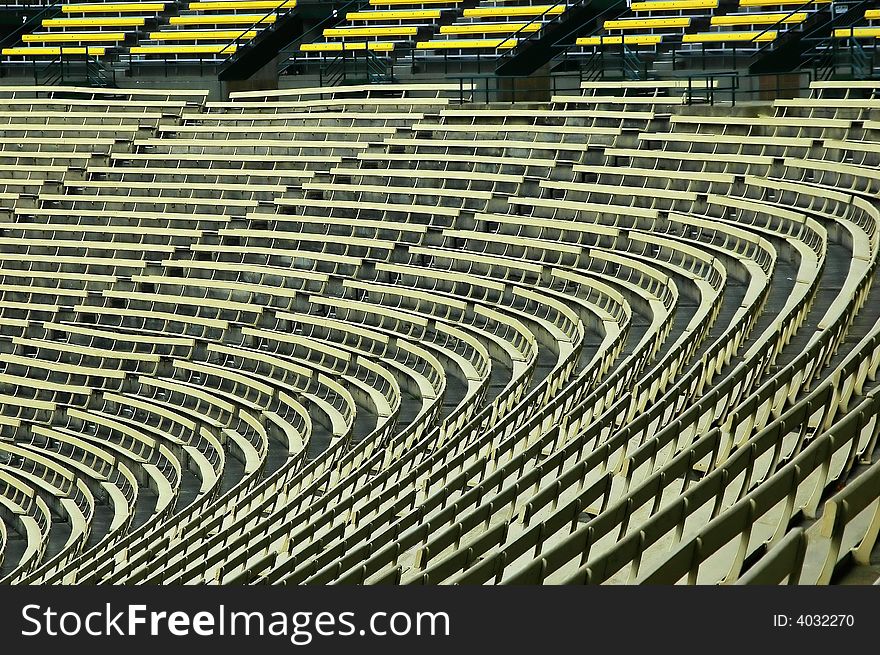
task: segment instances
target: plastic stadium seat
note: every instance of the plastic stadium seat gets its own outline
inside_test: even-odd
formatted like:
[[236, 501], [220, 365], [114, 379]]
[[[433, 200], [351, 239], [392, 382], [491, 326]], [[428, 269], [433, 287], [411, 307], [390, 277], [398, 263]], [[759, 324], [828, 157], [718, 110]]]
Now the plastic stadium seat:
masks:
[[624, 43], [635, 45], [654, 45], [659, 44], [662, 40], [662, 35], [644, 34], [646, 35], [632, 34], [627, 34], [622, 36], [609, 36], [579, 37], [576, 41], [576, 45], [594, 46], [595, 45], [604, 45], [608, 44], [612, 45]]
[[731, 14], [719, 16], [712, 16], [710, 23], [712, 25], [720, 25], [724, 26], [739, 25], [774, 25], [778, 23], [800, 23], [807, 19], [808, 15], [806, 12], [782, 13], [761, 13], [749, 12], [742, 14]]
[[190, 2], [180, 14], [168, 18], [167, 24], [160, 24], [158, 30], [149, 32], [135, 45], [128, 49], [129, 53], [137, 56], [136, 61], [148, 60], [152, 57], [176, 60], [222, 61], [236, 53], [242, 44], [257, 37], [261, 31], [273, 25], [283, 14], [295, 10], [297, 1], [281, 2], [269, 2], [261, 0], [213, 0], [204, 2]]
[[130, 3], [117, 3], [110, 2], [106, 3], [100, 3], [66, 4], [61, 6], [61, 12], [65, 14], [84, 14], [82, 15], [97, 13], [121, 14], [132, 13], [155, 12], [161, 11], [165, 9], [167, 3], [136, 2]]
[[681, 11], [685, 11], [707, 9], [714, 9], [718, 7], [718, 0], [652, 0], [643, 2], [631, 2], [630, 9], [634, 12]]
[[765, 31], [747, 31], [709, 32], [686, 34], [682, 37], [682, 42], [687, 43], [728, 42], [763, 42], [775, 40], [778, 34], [777, 30], [769, 30]]
[[854, 27], [852, 28], [839, 28], [834, 30], [834, 36], [840, 38], [877, 38], [880, 34], [880, 28], [862, 27]]
[[526, 5], [524, 6], [494, 7], [481, 7], [470, 9], [465, 9], [463, 13], [464, 17], [485, 18], [502, 18], [528, 16], [536, 16], [545, 15], [549, 16], [556, 15], [563, 13], [566, 8], [562, 5]]
[[417, 48], [429, 50], [446, 49], [504, 49], [514, 47], [518, 41], [517, 39], [451, 39], [449, 40], [443, 40], [423, 41], [417, 43]]
[[610, 20], [604, 22], [603, 26], [605, 30], [622, 29], [657, 29], [686, 27], [690, 25], [690, 17], [675, 17], [673, 18], [641, 19], [636, 18], [634, 19]]
[[41, 22], [44, 27], [136, 27], [145, 25], [145, 18], [141, 17], [111, 17], [97, 18], [85, 17], [83, 18], [66, 18], [46, 19]]
[[390, 11], [380, 11], [353, 12], [346, 13], [346, 19], [350, 21], [374, 21], [397, 20], [412, 20], [439, 19], [441, 16], [441, 10], [412, 10]]

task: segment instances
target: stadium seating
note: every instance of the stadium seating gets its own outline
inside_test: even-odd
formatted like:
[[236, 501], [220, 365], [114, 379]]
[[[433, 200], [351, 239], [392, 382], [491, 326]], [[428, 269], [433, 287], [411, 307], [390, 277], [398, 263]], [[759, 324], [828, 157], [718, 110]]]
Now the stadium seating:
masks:
[[809, 95], [720, 112], [701, 103], [712, 83], [674, 79], [666, 82], [583, 82], [580, 89], [526, 105], [478, 104], [464, 83], [372, 85], [239, 92], [214, 102], [204, 92], [7, 86], [0, 89], [0, 575], [4, 583], [410, 584], [833, 583], [869, 560], [880, 530], [876, 368], [880, 362], [880, 308], [875, 281], [880, 233], [876, 82], [814, 82]]
[[23, 35], [21, 44], [1, 50], [5, 62], [51, 61], [60, 57], [128, 58], [132, 61], [222, 61], [296, 7], [296, 0], [206, 0], [190, 2], [181, 12], [174, 3], [136, 0], [132, 2], [91, 2], [63, 4], [57, 17], [42, 19], [40, 28]]
[[417, 39], [433, 34], [438, 28], [439, 23], [461, 13], [461, 0], [434, 0], [426, 2], [422, 0], [401, 1], [389, 0], [371, 0], [367, 6], [346, 13], [343, 21], [338, 26], [324, 29], [320, 35], [325, 39], [302, 44], [300, 48], [302, 57], [315, 58], [335, 57], [337, 53], [345, 51], [358, 51], [382, 53], [412, 49]]
[[567, 3], [548, 4], [528, 2], [502, 3], [490, 0], [465, 8], [460, 0], [371, 0], [368, 8], [348, 12], [342, 25], [322, 30], [326, 40], [303, 44], [299, 49], [305, 56], [319, 57], [345, 50], [369, 50], [377, 52], [393, 53], [397, 57], [407, 56], [415, 49], [420, 57], [458, 58], [491, 57], [515, 46], [520, 38], [537, 32], [546, 22], [562, 15], [567, 7]]
[[5, 61], [43, 61], [55, 59], [63, 54], [74, 57], [87, 55], [100, 58], [121, 51], [136, 42], [145, 31], [156, 24], [158, 16], [169, 7], [171, 3], [146, 0], [136, 0], [132, 2], [95, 2], [61, 4], [59, 17], [41, 19], [41, 28], [22, 36], [22, 44], [1, 50]]
[[472, 8], [464, 9], [461, 16], [452, 24], [442, 26], [434, 39], [420, 41], [416, 47], [428, 53], [435, 51], [447, 58], [450, 52], [466, 56], [474, 52], [482, 52], [486, 54], [494, 54], [514, 47], [520, 39], [539, 31], [546, 22], [562, 15], [567, 7], [567, 3], [534, 4], [530, 3], [516, 4], [501, 4], [490, 0]]
[[198, 0], [188, 3], [186, 10], [170, 18], [160, 29], [148, 32], [143, 40], [128, 50], [134, 61], [157, 59], [180, 61], [196, 60], [201, 61], [225, 60], [265, 29], [272, 26], [281, 16], [295, 9], [297, 0]]
[[847, 28], [839, 28], [834, 30], [834, 37], [838, 39], [848, 39], [865, 40], [872, 43], [880, 34], [880, 10], [876, 9], [867, 9], [864, 13], [864, 23]]
[[735, 9], [714, 0], [649, 0], [631, 3], [628, 12], [618, 19], [606, 20], [600, 33], [580, 36], [570, 54], [577, 56], [588, 56], [609, 48], [614, 52], [631, 45], [635, 52], [649, 53], [674, 52], [677, 58], [695, 54], [703, 56], [707, 53], [721, 55], [738, 53], [748, 55], [776, 41], [787, 33], [803, 29], [804, 25], [815, 12], [827, 10], [829, 2], [823, 0], [815, 3], [791, 2], [779, 2], [775, 0], [740, 0]]

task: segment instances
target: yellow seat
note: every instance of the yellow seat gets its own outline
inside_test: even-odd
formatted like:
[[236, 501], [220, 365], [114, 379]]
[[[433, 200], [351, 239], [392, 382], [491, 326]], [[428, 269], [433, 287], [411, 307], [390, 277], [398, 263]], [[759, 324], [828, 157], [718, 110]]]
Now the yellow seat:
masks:
[[683, 35], [682, 42], [687, 43], [716, 42], [766, 42], [775, 40], [777, 36], [777, 31], [769, 30], [764, 32], [752, 31], [737, 32], [733, 31], [725, 32], [713, 32], [690, 34]]
[[870, 9], [865, 11], [864, 17], [869, 20], [880, 19], [880, 9]]
[[300, 47], [300, 51], [311, 52], [340, 51], [363, 50], [368, 49], [372, 51], [392, 51], [395, 44], [387, 42], [328, 42], [326, 43], [315, 43], [305, 44]]
[[359, 37], [382, 36], [412, 36], [416, 34], [419, 28], [414, 27], [380, 27], [376, 28], [368, 27], [353, 27], [349, 28], [328, 28], [323, 31], [323, 36], [328, 37]]
[[222, 30], [172, 31], [168, 31], [150, 32], [149, 38], [155, 40], [219, 40], [230, 41], [239, 38], [246, 39], [250, 39], [257, 35], [257, 31], [251, 30], [245, 32], [233, 30]]
[[464, 24], [442, 26], [440, 29], [440, 34], [482, 34], [513, 33], [521, 30], [523, 32], [534, 32], [539, 30], [542, 25], [540, 22], [514, 22], [510, 23], [498, 23], [492, 24], [488, 23]]
[[415, 20], [428, 19], [435, 20], [441, 17], [441, 10], [401, 10], [399, 11], [378, 11], [356, 12], [350, 12], [346, 14], [346, 19], [350, 21], [391, 20]]
[[662, 39], [662, 35], [627, 35], [623, 36], [601, 36], [581, 37], [576, 40], [576, 45], [586, 46], [607, 45], [619, 45], [622, 43], [634, 45], [655, 45], [661, 43]]
[[169, 21], [171, 25], [191, 25], [214, 24], [240, 24], [246, 26], [251, 25], [259, 21], [263, 23], [274, 23], [277, 19], [277, 15], [247, 14], [235, 14], [233, 15], [197, 15], [179, 16], [171, 17]]
[[656, 0], [658, 1], [636, 2], [631, 3], [631, 10], [635, 12], [644, 11], [677, 11], [699, 9], [708, 9], [717, 8], [718, 4], [718, 0]]
[[466, 17], [496, 17], [519, 16], [539, 16], [543, 15], [548, 16], [559, 15], [565, 11], [565, 6], [559, 5], [537, 5], [535, 6], [520, 6], [479, 8], [465, 9], [462, 14]]
[[41, 22], [44, 27], [130, 27], [141, 26], [145, 24], [146, 17], [103, 17], [101, 18], [63, 18], [45, 19]]
[[22, 37], [22, 42], [37, 42], [42, 43], [65, 42], [75, 43], [80, 42], [92, 42], [109, 41], [113, 42], [125, 40], [126, 34], [122, 32], [106, 32], [96, 33], [73, 32], [69, 33], [41, 33], [27, 34]]
[[880, 37], [880, 28], [870, 27], [862, 27], [860, 28], [839, 28], [834, 30], [834, 36], [837, 38], [876, 38]]
[[616, 29], [620, 30], [627, 29], [651, 29], [675, 27], [687, 27], [690, 23], [690, 17], [671, 17], [669, 18], [612, 20], [605, 21], [603, 27], [607, 30]]
[[416, 4], [420, 5], [431, 4], [444, 4], [453, 5], [458, 4], [464, 0], [370, 0], [370, 6], [397, 5], [409, 5]]
[[236, 51], [237, 46], [233, 44], [204, 44], [202, 45], [180, 45], [158, 46], [154, 45], [142, 46], [134, 46], [129, 50], [133, 54], [217, 54], [222, 52], [225, 54], [231, 54]]
[[61, 9], [62, 13], [74, 14], [85, 13], [103, 13], [107, 14], [118, 13], [129, 13], [160, 12], [165, 9], [165, 3], [91, 3], [87, 4], [83, 4], [63, 5]]
[[[765, 6], [788, 5], [793, 5], [791, 4], [802, 5], [806, 3], [802, 0], [740, 0], [739, 6], [744, 7]], [[817, 4], [830, 4], [833, 0], [811, 0]]]
[[69, 55], [85, 55], [87, 50], [89, 55], [100, 56], [104, 56], [106, 48], [97, 46], [79, 47], [15, 47], [2, 49], [2, 54], [12, 56], [35, 56], [40, 55], [57, 56], [62, 54]]
[[514, 47], [517, 43], [517, 39], [472, 39], [468, 40], [440, 40], [417, 42], [417, 49], [478, 49], [482, 48], [501, 49], [508, 49]]
[[736, 14], [712, 17], [711, 24], [724, 26], [750, 24], [754, 25], [765, 24], [775, 24], [779, 22], [788, 23], [800, 23], [807, 19], [807, 12], [798, 12], [793, 14], [779, 13], [772, 13], [760, 14], [756, 13]]
[[219, 1], [199, 2], [191, 2], [188, 9], [198, 11], [243, 10], [269, 10], [279, 8], [294, 8], [296, 5], [296, 0], [289, 0], [282, 5], [280, 0], [245, 0], [241, 1], [229, 0], [217, 0]]

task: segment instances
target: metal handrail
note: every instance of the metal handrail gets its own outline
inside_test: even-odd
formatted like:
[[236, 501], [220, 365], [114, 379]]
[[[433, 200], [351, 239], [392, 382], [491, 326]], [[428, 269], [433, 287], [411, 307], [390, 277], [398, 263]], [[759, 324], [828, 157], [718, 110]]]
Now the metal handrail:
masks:
[[857, 68], [862, 69], [866, 67], [868, 61], [868, 57], [862, 45], [854, 38], [851, 35], [848, 39], [847, 50], [849, 54], [850, 75], [857, 79], [861, 79], [860, 72], [857, 72]]
[[[804, 4], [800, 5], [771, 25], [768, 26], [749, 41], [750, 43], [756, 41], [764, 34], [772, 30], [784, 22], [793, 15], [801, 11], [811, 5], [818, 5], [817, 0], [807, 0]], [[761, 47], [754, 53], [756, 55], [760, 53], [765, 49], [771, 47], [775, 43], [772, 41]]]
[[833, 48], [816, 52], [810, 57], [801, 63], [797, 70], [810, 72], [811, 68], [815, 73], [816, 78], [819, 79], [819, 73], [820, 69], [830, 68], [832, 76], [836, 70], [835, 60], [836, 60], [835, 44], [831, 44]]
[[[714, 95], [723, 91], [728, 91], [731, 95], [732, 104], [736, 105], [736, 95], [751, 95], [766, 90], [761, 88], [743, 91], [740, 82], [745, 79], [766, 79], [768, 74], [745, 73], [737, 70], [729, 70], [727, 71], [709, 71], [705, 72], [695, 71], [681, 78], [688, 80], [688, 91], [689, 105], [693, 87], [693, 79], [706, 79], [709, 83], [706, 89], [709, 95], [709, 104], [715, 105]], [[779, 86], [779, 80], [788, 78], [791, 73], [770, 73], [776, 80], [776, 91], [808, 91], [814, 78], [812, 72], [807, 70], [793, 72], [799, 76], [806, 75], [808, 79], [805, 86], [799, 82], [794, 86]], [[716, 87], [712, 82], [722, 79], [728, 79], [732, 82], [729, 87]]]
[[[530, 34], [522, 43], [526, 43], [540, 38], [546, 27], [562, 20], [566, 13], [566, 11], [549, 21], [543, 23], [542, 28]], [[613, 12], [617, 12], [626, 2], [626, 0], [620, 0], [620, 1], [607, 7], [594, 17], [597, 22], [603, 17]], [[581, 0], [568, 4], [564, 2], [558, 2], [543, 12], [539, 18], [554, 7], [560, 4], [566, 4], [570, 8], [588, 4], [593, 0]], [[499, 58], [500, 60], [514, 56], [514, 51], [524, 44], [518, 42], [516, 46], [503, 54]], [[583, 29], [584, 25], [581, 23], [565, 34], [563, 38], [568, 36]], [[521, 30], [527, 27], [524, 25], [512, 35], [506, 38], [514, 38]]]
[[35, 86], [40, 86], [40, 76], [52, 66], [59, 63], [63, 66], [63, 50], [61, 55], [40, 67], [35, 59], [33, 62], [33, 74]]
[[[369, 0], [350, 0], [348, 2], [323, 19], [279, 50], [278, 55], [283, 57], [286, 53], [290, 53], [290, 47], [303, 43], [307, 38], [311, 39], [315, 32], [322, 31], [327, 26], [341, 16], [345, 11], [353, 6], [361, 6]], [[283, 67], [287, 65], [290, 57], [286, 56], [283, 61], [278, 64]]]
[[[763, 35], [774, 30], [778, 29], [780, 25], [784, 25], [787, 20], [792, 16], [802, 11], [806, 8], [817, 4], [817, 0], [806, 0], [804, 3], [790, 10], [783, 16], [773, 23], [765, 27], [748, 41], [748, 43], [758, 43]], [[753, 58], [766, 50], [776, 45], [775, 40], [760, 47], [752, 53]], [[621, 39], [623, 45], [626, 39]], [[866, 2], [871, 0], [862, 0]], [[603, 38], [600, 35], [600, 40]], [[736, 50], [734, 47], [734, 54]]]
[[[604, 23], [610, 15], [619, 16], [621, 11], [630, 5], [625, 0], [620, 1], [607, 7], [601, 12], [594, 17], [594, 21], [598, 29], [604, 29], [604, 27], [598, 27]], [[577, 25], [559, 39], [561, 41], [582, 30], [585, 25]], [[625, 39], [621, 39], [622, 45], [625, 43]], [[605, 35], [599, 35], [601, 40]]]
[[34, 22], [40, 24], [44, 17], [54, 9], [65, 2], [67, 0], [54, 0], [51, 4], [44, 7], [41, 11], [34, 15], [27, 21], [18, 26], [17, 28], [5, 36], [0, 42], [0, 49], [12, 41], [17, 42], [20, 36], [33, 30], [32, 25]]
[[[69, 71], [71, 66], [80, 63], [84, 64], [85, 79], [90, 83], [93, 77], [100, 78], [100, 72], [104, 70], [98, 58], [90, 56], [89, 49], [93, 46], [87, 46], [81, 60], [76, 56], [65, 53], [65, 47], [62, 45], [59, 56], [48, 62], [31, 62], [35, 85], [53, 85], [57, 82], [65, 82], [65, 65]], [[97, 75], [93, 75], [95, 70], [99, 71]]]
[[[827, 45], [827, 38], [817, 39], [813, 35], [827, 26], [826, 22], [816, 26], [804, 35], [804, 40], [815, 40], [820, 41], [803, 52], [801, 61], [796, 70], [801, 71], [812, 72], [816, 78], [820, 79], [820, 71], [829, 67], [832, 76], [836, 71], [837, 42], [831, 33], [831, 48], [818, 49], [820, 45]], [[841, 16], [848, 15], [854, 11], [858, 12], [865, 8], [876, 4], [875, 0], [863, 0], [848, 6], [846, 14], [833, 15], [829, 22], [833, 26]]]
[[[335, 86], [340, 80], [344, 82], [349, 78], [348, 65], [349, 60], [343, 51], [325, 68], [319, 67], [318, 71], [319, 77], [319, 86]], [[362, 50], [364, 69], [367, 82], [373, 84], [373, 76], [387, 77], [388, 68], [381, 63], [381, 59], [372, 51]], [[354, 67], [353, 76], [357, 76], [358, 51], [351, 51]], [[393, 67], [390, 78], [381, 80], [394, 82]]]
[[[859, 10], [865, 7], [875, 5], [877, 0], [860, 0], [862, 1], [849, 7], [847, 13], [848, 13], [854, 10]], [[804, 38], [808, 39], [812, 37], [814, 33], [824, 27], [824, 24], [815, 27], [809, 32], [805, 33]], [[834, 23], [837, 18], [832, 16], [830, 23]], [[810, 49], [815, 49], [815, 45], [814, 47]]]
[[[778, 29], [780, 25], [784, 25], [787, 20], [792, 16], [811, 6], [819, 5], [817, 0], [806, 0], [805, 2], [788, 11], [772, 24], [766, 26], [745, 43], [752, 44], [759, 42], [762, 36], [767, 33]], [[768, 50], [778, 45], [778, 41], [774, 39], [752, 51], [749, 51], [749, 56], [753, 62]], [[734, 60], [736, 60], [737, 54], [737, 46], [735, 42], [732, 48]], [[813, 27], [808, 34], [826, 24], [823, 20], [822, 25]], [[705, 63], [706, 54], [705, 49], [705, 44], [703, 44], [703, 52], [702, 57]], [[673, 58], [673, 71], [676, 53], [674, 48], [672, 52]], [[682, 56], [686, 55], [687, 51], [683, 51]]]
[[540, 21], [543, 26], [534, 32], [530, 33], [528, 39], [535, 38], [542, 32], [545, 26], [554, 23], [565, 15], [565, 11], [553, 17], [548, 21], [541, 20], [546, 15], [557, 7], [561, 5], [568, 7], [584, 4], [588, 4], [593, 0], [579, 0], [578, 2], [570, 3], [565, 0], [560, 0], [554, 4], [549, 6], [539, 15], [530, 20], [513, 33], [504, 38], [505, 41], [511, 39], [517, 39], [518, 46], [518, 40], [517, 35], [534, 23]]
[[[240, 41], [245, 35], [256, 27], [260, 25], [268, 18], [273, 15], [286, 15], [297, 8], [298, 4], [297, 2], [285, 12], [283, 14], [279, 14], [279, 10], [293, 0], [281, 0], [278, 5], [271, 9], [263, 16], [258, 20], [249, 26], [234, 39], [225, 45], [217, 54], [220, 55], [224, 53], [235, 43], [236, 49], [230, 53], [224, 60], [224, 64], [230, 60], [238, 51], [238, 45]], [[265, 29], [271, 30], [275, 24], [274, 23]]]
[[[448, 75], [445, 79], [459, 84], [457, 104], [469, 102], [479, 103], [482, 95], [484, 105], [495, 101], [492, 97], [501, 92], [511, 95], [511, 102], [515, 102], [515, 98], [517, 90], [516, 83], [525, 80], [532, 82], [539, 80], [550, 80], [549, 90], [553, 96], [562, 91], [573, 91], [579, 88], [580, 79], [572, 74], [554, 74], [534, 75], [526, 77], [489, 74], [482, 74]], [[577, 84], [560, 88], [559, 80], [577, 81]], [[510, 87], [501, 87], [504, 80], [512, 83]], [[485, 81], [481, 92], [479, 81]], [[528, 88], [524, 92], [532, 90]]]

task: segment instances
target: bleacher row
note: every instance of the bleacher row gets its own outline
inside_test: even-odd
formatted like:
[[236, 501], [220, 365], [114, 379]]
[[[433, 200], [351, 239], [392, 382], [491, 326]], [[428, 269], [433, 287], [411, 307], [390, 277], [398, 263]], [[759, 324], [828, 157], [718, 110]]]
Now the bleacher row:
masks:
[[[432, 0], [428, 2], [408, 0], [371, 0], [371, 5], [382, 6], [380, 10], [349, 12], [345, 26], [323, 30], [326, 41], [305, 44], [300, 48], [304, 52], [334, 52], [346, 49], [366, 49], [387, 52], [403, 47], [445, 57], [477, 52], [502, 52], [515, 47], [519, 41], [540, 30], [547, 22], [564, 14], [569, 3], [563, 2], [534, 5], [527, 0], [510, 2], [486, 1], [473, 8], [460, 9], [461, 0]], [[628, 12], [623, 17], [604, 21], [604, 31], [598, 34], [587, 34], [577, 39], [573, 54], [589, 53], [608, 46], [656, 47], [663, 43], [699, 44], [690, 47], [712, 48], [757, 47], [774, 40], [787, 29], [798, 29], [813, 12], [829, 8], [831, 0], [740, 0], [732, 13], [717, 0], [649, 0], [630, 3]]]
[[348, 12], [340, 26], [323, 30], [324, 41], [303, 44], [300, 48], [303, 53], [322, 53], [366, 49], [377, 52], [390, 52], [396, 50], [438, 51], [439, 53], [492, 51], [511, 48], [524, 36], [537, 32], [547, 22], [563, 14], [570, 3], [566, 1], [536, 4], [529, 0], [485, 0], [472, 7], [463, 7], [463, 0], [370, 0], [368, 9]]
[[297, 0], [197, 0], [189, 3], [181, 10], [172, 2], [145, 0], [93, 2], [74, 2], [61, 4], [59, 16], [40, 19], [40, 28], [22, 35], [22, 43], [2, 49], [3, 59], [9, 63], [52, 60], [63, 54], [71, 57], [90, 56], [100, 58], [124, 54], [134, 60], [167, 59], [224, 59], [234, 54], [239, 46], [255, 37], [285, 14], [295, 9]]
[[227, 102], [207, 102], [203, 92], [0, 87], [0, 526], [3, 583], [406, 583], [834, 582], [853, 563], [869, 563], [880, 523], [876, 369], [880, 361], [880, 305], [876, 297], [880, 88], [870, 83], [814, 83], [811, 96], [719, 113], [689, 102], [685, 82], [591, 83], [540, 106], [460, 104], [460, 85], [382, 85], [237, 93]]
[[[44, 59], [58, 56], [63, 52], [72, 56], [88, 54], [98, 57], [122, 54], [138, 60], [162, 59], [223, 59], [235, 53], [240, 45], [257, 36], [262, 29], [274, 23], [283, 14], [296, 8], [296, 0], [203, 0], [188, 3], [179, 13], [174, 3], [145, 0], [98, 2], [62, 4], [61, 16], [42, 19], [40, 28], [23, 36], [22, 43], [2, 49], [5, 59], [11, 62]], [[319, 39], [302, 45], [301, 52], [322, 54], [353, 50], [389, 53], [397, 48], [433, 50], [494, 48], [495, 37], [536, 32], [543, 23], [563, 13], [568, 4], [534, 4], [529, 0], [506, 2], [489, 0], [464, 9], [462, 0], [368, 0], [363, 8], [347, 12], [341, 25], [322, 30]]]
[[[295, 0], [200, 0], [188, 3], [180, 12], [173, 3], [142, 0], [115, 2], [90, 2], [63, 4], [57, 17], [44, 18], [39, 28], [22, 36], [22, 43], [2, 49], [2, 55], [7, 63], [49, 60], [64, 54], [75, 57], [87, 54], [96, 57], [125, 56], [134, 61], [165, 60], [224, 60], [297, 5]], [[321, 30], [320, 36], [300, 45], [301, 56], [321, 58], [345, 51], [403, 54], [414, 51], [428, 57], [455, 57], [503, 53], [566, 12], [568, 1], [536, 4], [529, 0], [484, 0], [475, 6], [463, 7], [463, 0], [369, 0], [365, 7], [347, 11], [341, 24]], [[828, 10], [832, 0], [740, 0], [732, 5], [721, 0], [650, 0], [633, 2], [624, 16], [604, 21], [602, 32], [578, 37], [571, 54], [592, 54], [602, 49], [626, 46], [641, 49], [671, 44], [686, 52], [690, 50], [755, 50], [791, 31], [802, 30], [814, 13]], [[875, 39], [880, 33], [874, 25], [880, 10], [865, 11], [866, 25], [834, 31], [837, 38]]]
[[849, 28], [843, 28], [835, 29], [834, 36], [839, 39], [847, 39], [866, 40], [869, 42], [876, 43], [876, 39], [880, 37], [880, 9], [867, 9], [864, 13], [864, 19], [861, 23]]
[[675, 44], [683, 52], [690, 50], [723, 50], [727, 49], [754, 50], [776, 40], [787, 32], [801, 29], [814, 13], [829, 9], [832, 0], [738, 0], [735, 7], [725, 7], [717, 0], [650, 0], [645, 2], [632, 2], [628, 16], [603, 22], [603, 33], [577, 38], [576, 45], [581, 47], [581, 52], [594, 52], [604, 47], [625, 45], [637, 48], [654, 48], [664, 44]]

